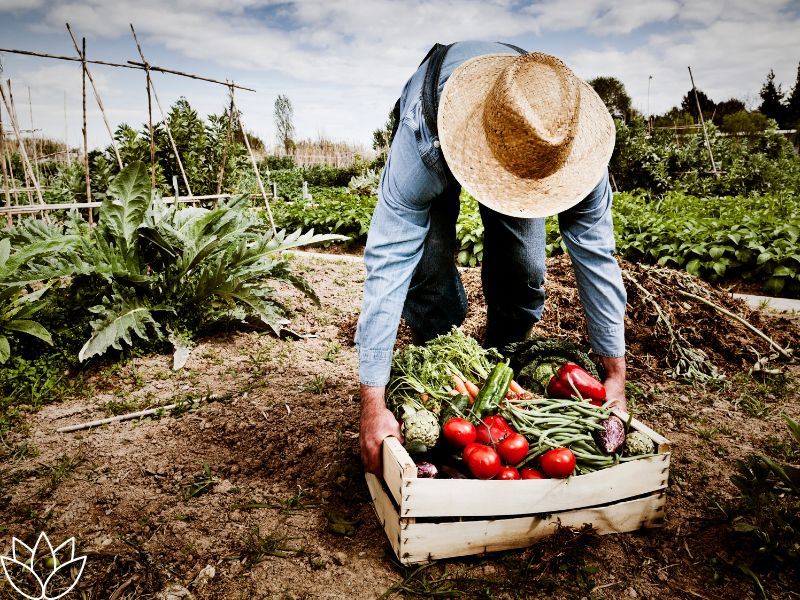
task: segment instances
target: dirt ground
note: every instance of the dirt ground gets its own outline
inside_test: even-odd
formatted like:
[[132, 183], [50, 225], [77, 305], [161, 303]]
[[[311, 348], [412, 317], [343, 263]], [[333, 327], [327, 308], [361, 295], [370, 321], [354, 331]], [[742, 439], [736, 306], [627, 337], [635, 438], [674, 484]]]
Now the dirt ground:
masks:
[[[659, 280], [676, 328], [689, 331], [728, 378], [728, 384], [689, 386], [666, 376], [665, 340], [636, 285], [628, 285], [629, 401], [638, 417], [674, 443], [665, 525], [659, 529], [605, 536], [566, 531], [529, 549], [434, 563], [417, 569], [399, 566], [372, 510], [358, 456], [358, 390], [353, 336], [364, 276], [360, 263], [303, 258], [296, 263], [323, 300], [319, 309], [292, 293], [286, 296], [294, 311], [291, 329], [314, 337], [281, 341], [269, 333], [235, 332], [200, 340], [183, 369], [174, 372], [168, 355], [143, 356], [95, 368], [89, 393], [28, 415], [28, 427], [6, 439], [0, 464], [0, 548], [9, 556], [12, 535], [31, 543], [44, 530], [55, 544], [74, 535], [78, 552], [89, 557], [74, 598], [325, 599], [395, 597], [687, 598], [740, 599], [760, 597], [752, 580], [735, 567], [748, 547], [725, 519], [725, 508], [737, 491], [729, 480], [736, 459], [763, 448], [767, 441], [789, 439], [780, 414], [800, 418], [797, 366], [776, 365], [784, 372], [763, 383], [745, 374], [757, 357], [769, 354], [766, 344], [713, 309], [670, 296], [669, 278]], [[539, 333], [569, 336], [585, 343], [582, 317], [566, 257], [548, 261], [548, 305]], [[59, 427], [153, 406], [202, 399], [191, 410], [72, 433], [57, 433]], [[736, 307], [782, 345], [798, 346], [797, 322], [753, 313]], [[463, 277], [472, 303], [464, 330], [479, 337], [483, 326], [479, 271], [467, 270]], [[800, 582], [777, 573], [761, 577], [770, 598], [799, 598]], [[9, 586], [1, 581], [0, 598], [16, 598]], [[639, 282], [650, 276], [638, 267], [628, 266]]]

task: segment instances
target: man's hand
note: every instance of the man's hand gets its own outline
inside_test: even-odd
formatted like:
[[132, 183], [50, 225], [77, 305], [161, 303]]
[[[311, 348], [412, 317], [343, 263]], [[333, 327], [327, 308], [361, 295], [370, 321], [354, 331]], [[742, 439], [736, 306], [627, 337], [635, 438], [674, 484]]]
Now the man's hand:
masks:
[[384, 398], [384, 387], [374, 387], [361, 385], [360, 391], [361, 401], [360, 438], [361, 459], [366, 471], [381, 476], [381, 446], [384, 439], [391, 436], [395, 437], [404, 442], [399, 423], [391, 412], [385, 407]]
[[601, 357], [601, 361], [606, 371], [606, 379], [602, 382], [605, 388], [607, 400], [613, 400], [611, 405], [627, 412], [627, 405], [625, 396], [626, 364], [624, 356], [622, 357]]

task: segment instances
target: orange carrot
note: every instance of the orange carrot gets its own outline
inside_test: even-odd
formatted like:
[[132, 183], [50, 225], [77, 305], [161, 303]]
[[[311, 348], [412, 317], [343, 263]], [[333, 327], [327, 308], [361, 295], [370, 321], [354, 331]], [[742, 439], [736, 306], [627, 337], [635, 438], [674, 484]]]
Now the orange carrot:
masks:
[[525, 393], [525, 391], [517, 382], [512, 379], [509, 386], [510, 391], [514, 392], [516, 394], [520, 395]]
[[466, 379], [465, 378], [464, 382], [472, 403], [476, 399], [480, 391], [477, 385]]
[[454, 387], [457, 392], [461, 394], [469, 396], [469, 394], [465, 385], [464, 381], [457, 376], [452, 374], [452, 378], [454, 382]]

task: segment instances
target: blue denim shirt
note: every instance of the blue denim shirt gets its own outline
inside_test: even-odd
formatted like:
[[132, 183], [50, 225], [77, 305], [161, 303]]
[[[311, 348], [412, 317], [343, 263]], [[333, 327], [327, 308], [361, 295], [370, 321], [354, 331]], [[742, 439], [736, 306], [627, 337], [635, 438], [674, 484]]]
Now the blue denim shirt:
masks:
[[[371, 222], [364, 258], [367, 275], [365, 282], [362, 309], [356, 333], [360, 383], [371, 386], [383, 386], [388, 383], [393, 349], [402, 310], [413, 272], [420, 259], [429, 224], [429, 211], [432, 200], [442, 192], [447, 184], [447, 170], [438, 140], [428, 130], [422, 117], [421, 96], [425, 67], [424, 63], [404, 86], [400, 106], [400, 124], [381, 178], [378, 203]], [[624, 315], [627, 298], [619, 267], [614, 256], [615, 244], [611, 211], [612, 194], [606, 173], [594, 190], [583, 201], [558, 216], [562, 235], [571, 256], [581, 302], [587, 318], [589, 339], [594, 351], [602, 356], [619, 357], [625, 354]], [[506, 46], [491, 42], [459, 42], [451, 47], [442, 66], [439, 85], [441, 91], [451, 73], [468, 58], [491, 53], [515, 53]]]

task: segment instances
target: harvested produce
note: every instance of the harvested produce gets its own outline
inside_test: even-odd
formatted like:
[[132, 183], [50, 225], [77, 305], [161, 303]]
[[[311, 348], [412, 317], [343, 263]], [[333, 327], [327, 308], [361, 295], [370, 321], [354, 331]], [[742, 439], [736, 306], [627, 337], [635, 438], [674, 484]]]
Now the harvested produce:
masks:
[[546, 381], [544, 386], [534, 374], [540, 364], [555, 364], [560, 366], [567, 362], [571, 362], [580, 366], [598, 381], [602, 380], [602, 375], [587, 353], [582, 350], [579, 346], [566, 340], [541, 337], [533, 337], [507, 346], [503, 349], [503, 354], [510, 359], [509, 365], [517, 375], [517, 380], [520, 385], [536, 395], [546, 393]]
[[605, 430], [601, 422], [611, 416], [611, 409], [594, 406], [585, 401], [573, 398], [567, 399], [539, 398], [505, 400], [500, 412], [515, 430], [525, 436], [529, 440], [530, 448], [525, 461], [530, 461], [553, 448], [564, 447], [571, 449], [577, 460], [577, 469], [580, 474], [615, 465], [621, 459], [616, 455], [609, 455], [599, 448], [593, 436], [594, 432]]
[[536, 376], [542, 377], [539, 381], [546, 389], [548, 396], [555, 398], [570, 398], [576, 395], [581, 398], [589, 401], [599, 407], [606, 401], [606, 390], [601, 383], [580, 366], [572, 362], [567, 362], [559, 366], [555, 363], [541, 363], [536, 370]]
[[516, 468], [509, 466], [503, 466], [495, 477], [495, 479], [500, 480], [517, 480], [521, 479], [520, 473]]
[[476, 428], [476, 442], [486, 445], [494, 445], [498, 443], [513, 432], [511, 428], [505, 419], [498, 415], [490, 415], [483, 418]]
[[603, 428], [602, 430], [596, 430], [594, 434], [596, 441], [600, 448], [608, 454], [616, 453], [622, 447], [625, 442], [625, 426], [621, 419], [615, 415], [613, 415], [600, 422]]
[[475, 426], [470, 422], [465, 419], [459, 417], [455, 417], [448, 420], [443, 426], [442, 431], [444, 438], [451, 444], [457, 448], [461, 449], [465, 447], [469, 444], [475, 442], [477, 433]]
[[459, 328], [455, 328], [448, 333], [437, 337], [422, 346], [411, 345], [401, 352], [394, 353], [390, 379], [386, 391], [387, 407], [396, 415], [403, 414], [405, 405], [415, 409], [427, 409], [438, 415], [446, 402], [450, 402], [455, 376], [461, 380], [482, 384], [488, 377], [497, 362], [502, 358], [496, 351], [483, 349], [475, 339], [465, 335]]
[[439, 438], [440, 430], [438, 419], [432, 412], [424, 409], [413, 411], [409, 408], [403, 418], [403, 422], [405, 442], [405, 447], [409, 453], [423, 453], [434, 447]]
[[513, 432], [508, 435], [497, 444], [497, 451], [503, 463], [507, 465], [516, 465], [522, 462], [527, 455], [529, 448], [529, 444], [525, 436], [519, 433]]
[[465, 462], [470, 471], [476, 478], [485, 480], [494, 478], [499, 473], [502, 466], [500, 458], [497, 452], [491, 447], [479, 444], [475, 444], [466, 447], [463, 457]]
[[655, 453], [655, 446], [653, 440], [642, 433], [637, 431], [630, 434], [626, 437], [623, 449], [623, 454], [626, 456], [636, 456], [649, 455]]
[[417, 465], [417, 478], [436, 478], [438, 475], [438, 470], [436, 466], [432, 463], [428, 462], [418, 462]]
[[567, 448], [555, 448], [543, 454], [540, 458], [540, 463], [543, 473], [549, 477], [554, 478], [566, 478], [574, 473], [576, 465], [576, 458], [573, 452]]
[[505, 397], [508, 391], [510, 383], [513, 377], [513, 370], [505, 363], [498, 363], [494, 368], [487, 378], [476, 399], [473, 405], [472, 410], [476, 418], [480, 418], [484, 415], [494, 413], [497, 409], [500, 403]]
[[449, 419], [456, 417], [464, 418], [468, 413], [471, 402], [470, 396], [465, 394], [457, 394], [443, 401], [440, 416], [440, 420], [442, 424], [446, 423]]
[[522, 480], [539, 479], [546, 479], [545, 475], [539, 470], [527, 467], [523, 467], [523, 468], [519, 470], [520, 474]]

